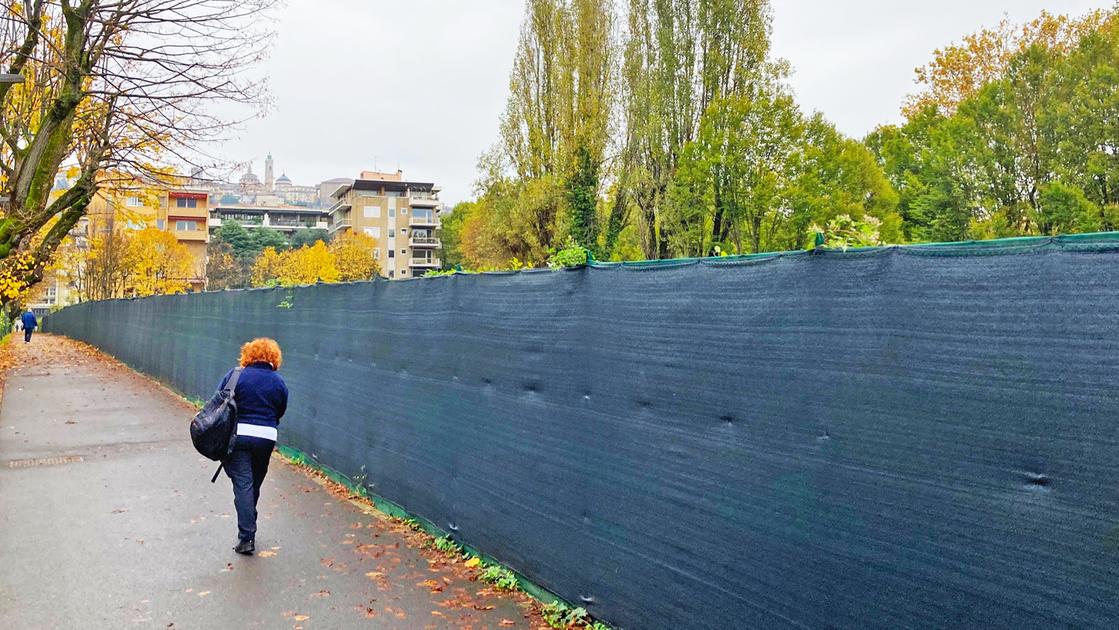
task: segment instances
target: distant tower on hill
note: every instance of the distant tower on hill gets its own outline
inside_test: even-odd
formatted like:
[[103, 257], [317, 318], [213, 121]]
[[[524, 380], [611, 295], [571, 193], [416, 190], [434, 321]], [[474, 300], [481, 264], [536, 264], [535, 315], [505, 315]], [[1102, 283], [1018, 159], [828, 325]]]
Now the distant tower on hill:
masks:
[[269, 152], [265, 161], [265, 181], [264, 183], [266, 191], [271, 192], [274, 190], [273, 158]]

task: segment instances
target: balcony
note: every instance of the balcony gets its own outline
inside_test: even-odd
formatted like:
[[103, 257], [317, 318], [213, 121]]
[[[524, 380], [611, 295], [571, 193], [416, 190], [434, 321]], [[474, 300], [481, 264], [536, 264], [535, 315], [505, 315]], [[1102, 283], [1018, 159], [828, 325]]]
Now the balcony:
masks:
[[346, 218], [341, 220], [336, 221], [331, 225], [329, 229], [329, 233], [332, 234], [352, 228], [352, 224], [349, 218]]
[[409, 197], [409, 203], [411, 207], [418, 208], [434, 208], [441, 207], [441, 202], [439, 199], [427, 197]]
[[413, 268], [423, 268], [428, 269], [441, 267], [441, 263], [440, 259], [432, 257], [415, 257], [409, 260], [409, 266]]
[[326, 225], [326, 221], [319, 221], [309, 220], [302, 218], [270, 218], [265, 224], [265, 226], [283, 230], [288, 230], [302, 228], [310, 229]]
[[207, 242], [209, 233], [208, 230], [174, 230], [172, 233], [174, 234], [177, 240], [182, 241], [203, 242]]
[[187, 207], [179, 207], [172, 205], [168, 208], [167, 213], [169, 217], [180, 217], [185, 219], [192, 218], [210, 218], [210, 211], [203, 203], [198, 206], [193, 208]]
[[441, 247], [440, 239], [434, 237], [422, 236], [412, 236], [409, 240], [409, 245], [414, 248], [437, 248]]
[[224, 221], [232, 221], [239, 224], [244, 227], [249, 228], [261, 227], [264, 223], [264, 214], [233, 213], [227, 212], [222, 212], [211, 215], [209, 225], [220, 227]]
[[413, 213], [409, 219], [409, 224], [411, 227], [432, 228], [439, 228], [439, 218], [434, 214], [419, 214]]
[[352, 209], [352, 204], [347, 201], [343, 200], [338, 200], [334, 205], [330, 207], [328, 211], [328, 215], [333, 215], [340, 212], [347, 212]]

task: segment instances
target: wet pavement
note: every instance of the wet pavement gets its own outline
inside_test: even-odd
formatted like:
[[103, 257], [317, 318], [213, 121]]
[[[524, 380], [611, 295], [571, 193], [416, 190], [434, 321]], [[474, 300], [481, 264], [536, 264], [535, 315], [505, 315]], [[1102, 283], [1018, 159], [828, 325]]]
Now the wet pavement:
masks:
[[82, 628], [317, 628], [484, 629], [545, 627], [525, 596], [495, 592], [471, 578], [477, 571], [422, 546], [424, 537], [372, 510], [345, 499], [342, 492], [275, 456], [261, 493], [256, 557], [234, 555], [236, 528], [229, 478], [208, 483], [216, 466], [193, 451], [186, 429], [195, 409], [158, 384], [81, 345], [49, 335], [36, 335], [31, 345], [13, 339], [0, 413], [0, 618], [7, 629]]

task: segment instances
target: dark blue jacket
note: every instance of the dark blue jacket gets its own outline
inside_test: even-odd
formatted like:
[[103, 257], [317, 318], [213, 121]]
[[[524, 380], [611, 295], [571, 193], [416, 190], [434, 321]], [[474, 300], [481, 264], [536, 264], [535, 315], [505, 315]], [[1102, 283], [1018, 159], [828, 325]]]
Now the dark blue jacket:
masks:
[[35, 316], [32, 312], [28, 311], [28, 312], [23, 313], [21, 319], [24, 329], [29, 329], [34, 330], [37, 326], [37, 320]]
[[[234, 394], [237, 407], [237, 421], [241, 423], [277, 427], [280, 419], [286, 411], [288, 396], [288, 390], [282, 378], [268, 363], [262, 362], [252, 364], [244, 368], [238, 380]], [[219, 390], [225, 387], [234, 371], [231, 369], [224, 377], [219, 386]]]

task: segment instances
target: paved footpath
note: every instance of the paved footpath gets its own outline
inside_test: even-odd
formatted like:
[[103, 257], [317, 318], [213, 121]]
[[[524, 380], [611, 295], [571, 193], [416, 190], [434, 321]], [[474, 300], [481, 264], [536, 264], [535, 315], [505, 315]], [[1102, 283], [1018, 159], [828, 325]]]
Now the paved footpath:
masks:
[[29, 346], [12, 338], [11, 361], [0, 405], [0, 621], [5, 629], [194, 628], [322, 628], [486, 628], [544, 628], [524, 597], [494, 593], [470, 578], [472, 571], [420, 546], [422, 537], [374, 512], [361, 509], [300, 470], [274, 457], [262, 494], [256, 557], [241, 557], [232, 552], [236, 531], [230, 483], [224, 475], [213, 485], [208, 482], [215, 467], [192, 449], [186, 427], [195, 409], [158, 384], [82, 346], [50, 335], [37, 335]]

